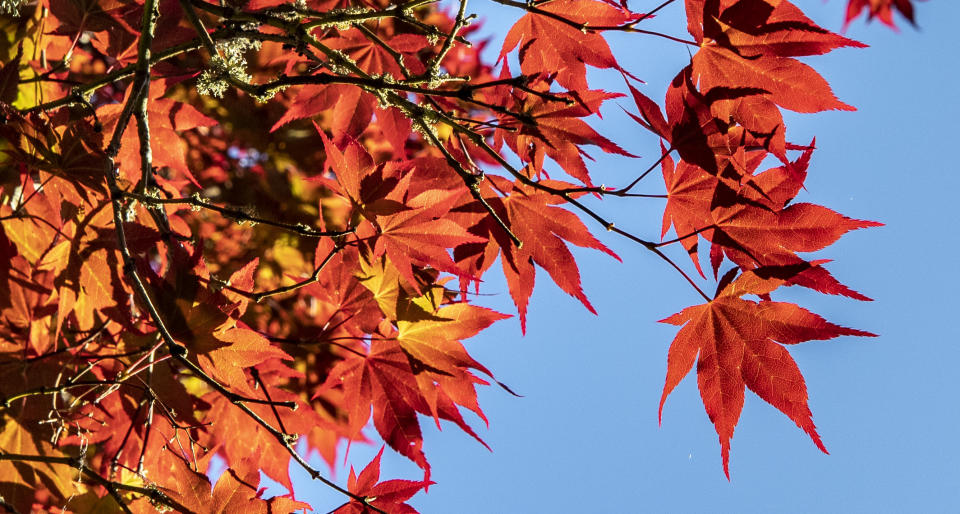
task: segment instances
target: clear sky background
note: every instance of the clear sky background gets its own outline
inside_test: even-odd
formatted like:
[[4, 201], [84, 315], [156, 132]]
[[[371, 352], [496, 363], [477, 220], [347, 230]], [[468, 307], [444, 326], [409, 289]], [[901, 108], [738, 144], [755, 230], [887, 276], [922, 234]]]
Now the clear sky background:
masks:
[[[804, 343], [789, 349], [806, 377], [814, 419], [831, 455], [823, 455], [787, 417], [749, 392], [732, 445], [729, 483], [723, 475], [717, 436], [704, 411], [693, 373], [673, 392], [665, 408], [662, 428], [657, 424], [657, 407], [665, 373], [667, 349], [677, 328], [655, 322], [701, 300], [682, 278], [649, 252], [597, 229], [598, 237], [625, 260], [621, 264], [598, 252], [576, 251], [587, 294], [601, 315], [595, 317], [553, 285], [541, 269], [531, 305], [527, 336], [521, 336], [518, 319], [506, 320], [465, 343], [471, 353], [524, 398], [516, 398], [495, 387], [481, 390], [481, 404], [491, 422], [488, 430], [475, 418], [479, 433], [493, 449], [491, 453], [450, 424], [441, 433], [424, 417], [425, 449], [437, 484], [411, 502], [423, 513], [646, 512], [807, 512], [813, 510], [857, 512], [960, 512], [960, 416], [957, 242], [960, 171], [956, 125], [959, 119], [956, 20], [960, 19], [960, 1], [944, 0], [918, 3], [919, 31], [904, 24], [899, 35], [876, 23], [854, 22], [846, 35], [872, 45], [866, 49], [840, 49], [827, 56], [804, 59], [829, 80], [839, 98], [860, 110], [787, 117], [787, 139], [802, 143], [818, 136], [806, 189], [797, 200], [820, 203], [851, 217], [881, 221], [887, 226], [854, 232], [816, 256], [836, 260], [827, 267], [843, 282], [876, 300], [865, 303], [789, 289], [777, 299], [796, 302], [836, 323], [878, 333], [878, 338], [849, 338]], [[616, 105], [635, 111], [631, 100], [608, 103], [597, 129], [643, 159], [599, 159], [591, 169], [596, 183], [625, 185], [658, 156], [657, 141], [627, 118]], [[648, 36], [609, 37], [618, 62], [648, 83], [642, 91], [661, 102], [667, 83], [689, 57], [686, 47]], [[599, 206], [621, 226], [652, 239], [659, 235], [663, 200], [633, 199]], [[469, 4], [484, 20], [493, 56], [518, 12], [481, 0]], [[341, 504], [344, 499], [292, 466], [296, 495], [324, 512]], [[823, 27], [840, 31], [846, 1], [795, 0], [811, 17]], [[514, 310], [504, 281], [491, 272], [477, 302], [511, 314]], [[387, 448], [383, 461], [383, 477], [420, 479], [421, 470]], [[685, 36], [681, 2], [644, 27]], [[591, 87], [622, 91], [622, 81], [616, 73], [592, 73]], [[348, 462], [361, 469], [380, 447], [354, 444]], [[639, 188], [648, 193], [662, 193], [662, 178], [653, 173]], [[629, 5], [639, 12], [660, 2], [632, 0]], [[349, 466], [333, 471], [338, 482], [345, 483]], [[679, 263], [690, 266], [684, 254], [674, 253]]]

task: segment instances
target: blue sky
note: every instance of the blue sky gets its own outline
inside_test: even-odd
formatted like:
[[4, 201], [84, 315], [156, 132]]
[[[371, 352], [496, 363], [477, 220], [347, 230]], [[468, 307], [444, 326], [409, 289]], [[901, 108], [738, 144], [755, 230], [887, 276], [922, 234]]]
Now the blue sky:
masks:
[[[440, 432], [425, 418], [425, 447], [437, 485], [411, 502], [422, 512], [490, 513], [671, 511], [804, 512], [814, 510], [861, 512], [960, 510], [960, 411], [957, 365], [960, 360], [960, 330], [957, 326], [957, 194], [960, 184], [955, 124], [960, 118], [960, 103], [952, 91], [960, 81], [954, 23], [960, 18], [960, 1], [919, 3], [919, 31], [904, 25], [899, 35], [876, 23], [855, 22], [846, 34], [872, 46], [805, 60], [829, 80], [839, 98], [860, 110], [787, 117], [788, 139], [802, 143], [818, 137], [809, 178], [800, 200], [823, 204], [850, 217], [882, 221], [886, 227], [854, 232], [816, 256], [835, 260], [828, 267], [841, 281], [877, 300], [866, 303], [791, 290], [778, 298], [796, 302], [836, 323], [878, 333], [880, 338], [846, 338], [801, 344], [789, 349], [805, 375], [815, 422], [831, 455], [823, 455], [788, 418], [749, 393], [732, 445], [729, 483], [723, 475], [717, 436], [703, 409], [692, 373], [674, 392], [665, 406], [662, 428], [657, 425], [657, 407], [665, 373], [667, 349], [677, 329], [655, 321], [701, 300], [677, 274], [647, 251], [598, 230], [598, 236], [624, 258], [621, 264], [597, 252], [577, 251], [586, 292], [600, 314], [595, 317], [555, 287], [541, 270], [532, 301], [527, 336], [521, 336], [517, 318], [504, 321], [465, 343], [473, 355], [524, 398], [516, 398], [495, 387], [481, 390], [481, 404], [491, 421], [489, 430], [474, 418], [492, 453], [451, 425]], [[657, 142], [629, 120], [615, 104], [634, 109], [627, 99], [608, 104], [598, 129], [643, 159], [599, 159], [591, 169], [597, 183], [625, 184], [658, 156]], [[657, 101], [688, 55], [684, 46], [647, 37], [610, 37], [618, 61], [648, 83], [642, 90]], [[641, 200], [599, 205], [619, 225], [653, 238], [659, 234], [662, 200]], [[296, 497], [309, 501], [321, 512], [339, 506], [343, 498], [293, 468]], [[515, 13], [482, 0], [469, 5], [484, 18], [496, 52]], [[840, 31], [845, 1], [798, 0], [798, 4], [821, 26]], [[479, 303], [509, 313], [514, 310], [501, 277], [489, 275]], [[421, 471], [388, 448], [383, 459], [383, 477], [418, 479]], [[680, 4], [668, 8], [651, 26], [676, 35], [684, 35]], [[349, 461], [360, 469], [374, 456], [380, 446], [353, 445]], [[591, 74], [591, 87], [622, 90], [622, 81], [616, 73]], [[662, 180], [654, 174], [641, 185], [644, 192], [662, 193]], [[630, 3], [636, 11], [660, 3], [652, 1]], [[348, 468], [335, 470], [338, 481], [345, 482]]]

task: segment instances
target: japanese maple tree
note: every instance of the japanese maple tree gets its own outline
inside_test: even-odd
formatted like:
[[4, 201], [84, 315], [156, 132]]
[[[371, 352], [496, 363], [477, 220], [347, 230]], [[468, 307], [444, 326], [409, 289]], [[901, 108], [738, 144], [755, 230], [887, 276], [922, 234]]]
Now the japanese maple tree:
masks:
[[[463, 416], [469, 411], [486, 422], [475, 388], [498, 383], [493, 371], [470, 356], [465, 341], [509, 315], [475, 304], [484, 276], [494, 268], [505, 277], [523, 331], [538, 270], [592, 312], [570, 245], [617, 256], [601, 239], [625, 238], [659, 257], [696, 303], [661, 321], [680, 327], [669, 349], [662, 403], [694, 365], [704, 407], [719, 436], [724, 473], [747, 388], [788, 416], [826, 453], [808, 405], [805, 381], [786, 347], [805, 341], [874, 334], [830, 322], [801, 306], [774, 299], [787, 286], [869, 301], [828, 272], [822, 251], [850, 231], [879, 225], [794, 199], [817, 166], [814, 142], [792, 141], [781, 111], [850, 110], [806, 58], [863, 44], [819, 26], [788, 0], [666, 0], [659, 4], [608, 0], [491, 0], [516, 11], [517, 21], [495, 42], [480, 38], [475, 18], [484, 6], [429, 0], [0, 0], [5, 35], [0, 50], [0, 508], [13, 512], [290, 512], [311, 508], [339, 512], [415, 512], [407, 501], [433, 483], [421, 421], [451, 422], [485, 445]], [[647, 96], [638, 71], [623, 68], [606, 36], [616, 31], [642, 42], [659, 37], [690, 49], [661, 102]], [[380, 455], [341, 484], [307, 462], [316, 453], [332, 466], [340, 450], [374, 438], [422, 468], [422, 477], [381, 478]], [[341, 505], [307, 505], [292, 495], [264, 499], [260, 472], [291, 490], [291, 464], [344, 495]], [[600, 109], [617, 98], [628, 108], [646, 147], [642, 160], [602, 131]], [[603, 210], [611, 202], [661, 202], [663, 219], [645, 220], [646, 233], [624, 231]], [[913, 22], [910, 0], [849, 0], [846, 23], [864, 13], [893, 27], [895, 10]], [[623, 183], [591, 162], [589, 151], [618, 155], [633, 175]], [[647, 29], [649, 21], [664, 9], [684, 10], [688, 23], [669, 34]], [[588, 69], [622, 76], [621, 92], [591, 88]], [[207, 469], [218, 456], [228, 469], [212, 484]]]

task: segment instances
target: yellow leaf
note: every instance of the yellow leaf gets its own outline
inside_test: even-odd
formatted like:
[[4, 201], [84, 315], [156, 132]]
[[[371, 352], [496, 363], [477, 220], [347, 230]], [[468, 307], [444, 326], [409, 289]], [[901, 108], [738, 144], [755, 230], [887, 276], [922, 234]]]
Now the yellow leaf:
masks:
[[[74, 480], [77, 471], [66, 464], [5, 460], [0, 460], [0, 495], [7, 502], [19, 508], [20, 512], [28, 512], [34, 500], [33, 491], [41, 485], [62, 501], [71, 496], [75, 491]], [[47, 441], [35, 436], [15, 419], [5, 415], [3, 430], [0, 434], [0, 446], [4, 453], [37, 456], [62, 457], [66, 456]]]
[[391, 320], [397, 320], [397, 305], [400, 292], [399, 281], [399, 272], [384, 255], [380, 259], [374, 258], [374, 262], [368, 263], [366, 259], [359, 259], [361, 272], [357, 274], [357, 279], [368, 289], [372, 292], [382, 312]]

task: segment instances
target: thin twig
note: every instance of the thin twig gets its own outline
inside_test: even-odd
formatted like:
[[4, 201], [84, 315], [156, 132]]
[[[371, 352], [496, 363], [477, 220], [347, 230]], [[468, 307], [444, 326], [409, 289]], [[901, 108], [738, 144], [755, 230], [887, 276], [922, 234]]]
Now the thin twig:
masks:
[[[267, 400], [272, 402], [272, 399], [266, 386], [262, 380], [258, 370], [255, 367], [250, 369], [251, 374], [258, 386], [262, 389]], [[284, 433], [288, 433], [285, 427], [281, 417], [274, 403], [271, 403], [270, 407], [277, 421], [279, 429]]]
[[149, 205], [189, 205], [214, 211], [238, 222], [246, 222], [267, 225], [295, 233], [307, 237], [337, 237], [347, 235], [355, 232], [353, 228], [341, 231], [319, 231], [300, 223], [295, 224], [276, 221], [252, 215], [241, 209], [222, 207], [201, 199], [199, 195], [177, 198], [159, 198], [139, 193], [120, 191], [122, 196], [134, 199], [142, 203]]
[[310, 277], [300, 282], [286, 286], [263, 292], [251, 294], [250, 298], [257, 303], [268, 297], [293, 291], [314, 283], [319, 279], [319, 275], [325, 267], [336, 254], [345, 247], [341, 245], [336, 245], [316, 268]]

